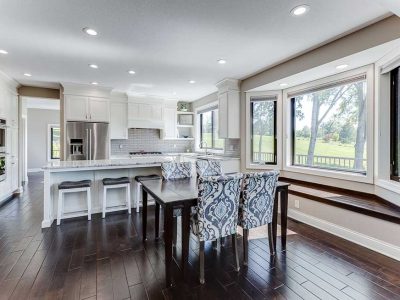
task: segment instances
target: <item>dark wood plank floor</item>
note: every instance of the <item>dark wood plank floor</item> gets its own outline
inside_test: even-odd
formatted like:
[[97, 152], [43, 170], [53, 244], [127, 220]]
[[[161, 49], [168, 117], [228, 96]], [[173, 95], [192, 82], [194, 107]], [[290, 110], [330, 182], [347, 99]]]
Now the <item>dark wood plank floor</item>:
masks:
[[[70, 220], [46, 230], [41, 231], [43, 189], [41, 176], [31, 176], [25, 194], [0, 208], [0, 299], [286, 299], [400, 299], [400, 263], [349, 242], [303, 224], [290, 221], [289, 228], [297, 233], [289, 236], [287, 251], [282, 252], [278, 245], [278, 255], [273, 259], [269, 257], [267, 240], [263, 239], [250, 241], [249, 264], [236, 273], [233, 268], [231, 246], [229, 242], [218, 253], [208, 244], [206, 250], [206, 284], [202, 286], [197, 281], [198, 267], [198, 245], [195, 240], [191, 240], [189, 276], [185, 279], [179, 278], [179, 272], [175, 270], [176, 286], [164, 289], [163, 242], [154, 240], [154, 229], [151, 208], [149, 219], [149, 241], [144, 245], [140, 239], [141, 225], [140, 214], [132, 213], [131, 217], [124, 213], [109, 215], [104, 221], [96, 215], [90, 223], [83, 219]], [[180, 257], [179, 247], [175, 254], [178, 261]]]

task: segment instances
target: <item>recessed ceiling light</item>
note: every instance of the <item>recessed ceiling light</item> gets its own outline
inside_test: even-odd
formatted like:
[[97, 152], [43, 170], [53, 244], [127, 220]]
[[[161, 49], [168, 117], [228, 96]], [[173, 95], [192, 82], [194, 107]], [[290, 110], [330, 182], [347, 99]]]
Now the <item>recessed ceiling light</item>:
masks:
[[129, 70], [128, 73], [132, 75], [136, 73], [135, 71], [131, 70]]
[[4, 50], [5, 49], [0, 49], [0, 54], [4, 54], [4, 55], [8, 54], [8, 51]]
[[83, 31], [87, 34], [92, 36], [96, 36], [98, 34], [97, 31], [91, 28], [87, 27], [83, 28]]
[[281, 87], [285, 87], [288, 86], [288, 83], [281, 83], [280, 85]]
[[33, 76], [29, 73], [25, 73], [22, 75], [29, 77]]
[[336, 66], [336, 69], [341, 70], [346, 68], [349, 66], [347, 64], [344, 64]]
[[92, 85], [98, 85], [98, 82], [91, 82]]
[[220, 64], [225, 64], [228, 62], [224, 59], [219, 59], [217, 62]]
[[196, 83], [196, 81], [194, 80], [190, 80], [189, 83], [192, 84]]
[[310, 10], [310, 6], [306, 5], [301, 5], [294, 7], [291, 11], [291, 15], [296, 16], [300, 16], [305, 14]]
[[98, 65], [94, 64], [89, 64], [89, 67], [94, 69], [98, 69]]

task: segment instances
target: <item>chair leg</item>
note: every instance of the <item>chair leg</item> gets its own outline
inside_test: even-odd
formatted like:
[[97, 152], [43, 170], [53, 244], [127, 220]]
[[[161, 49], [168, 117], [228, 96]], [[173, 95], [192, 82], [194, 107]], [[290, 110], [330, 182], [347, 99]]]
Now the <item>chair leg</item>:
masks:
[[274, 246], [274, 239], [273, 228], [272, 223], [269, 223], [268, 226], [268, 235], [269, 245], [270, 255], [273, 256], [275, 255]]
[[248, 241], [249, 229], [243, 229], [243, 251], [244, 259], [243, 264], [247, 266], [248, 264]]
[[92, 209], [91, 205], [92, 207], [91, 198], [91, 188], [88, 188], [87, 191], [87, 201], [88, 215], [88, 219], [90, 222], [91, 218]]
[[128, 213], [131, 214], [131, 197], [130, 188], [130, 184], [128, 184], [126, 188], [126, 196], [127, 200], [126, 198], [127, 203]]
[[220, 245], [221, 249], [223, 247], [225, 247], [225, 243], [226, 239], [227, 238], [223, 237], [220, 239]]
[[106, 200], [107, 188], [105, 187], [103, 187], [103, 203], [102, 212], [102, 216], [103, 220], [105, 218], [106, 210]]
[[135, 203], [136, 201], [136, 212], [139, 213], [140, 211], [140, 207], [139, 207], [142, 194], [141, 183], [138, 182], [137, 185], [137, 190], [136, 188], [137, 192], [136, 197]]
[[204, 254], [205, 243], [204, 241], [200, 241], [199, 257], [200, 271], [200, 277], [199, 279], [201, 284], [203, 284], [205, 283], [204, 272], [204, 266], [205, 252]]
[[235, 270], [238, 272], [240, 269], [238, 253], [237, 244], [237, 235], [236, 233], [232, 235], [232, 245], [234, 257], [235, 263]]
[[60, 225], [62, 214], [63, 198], [63, 193], [60, 189], [59, 191], [58, 204], [57, 212], [58, 210], [57, 215], [57, 225]]
[[218, 243], [219, 239], [215, 239], [217, 240], [213, 240], [212, 243], [213, 250], [218, 250]]

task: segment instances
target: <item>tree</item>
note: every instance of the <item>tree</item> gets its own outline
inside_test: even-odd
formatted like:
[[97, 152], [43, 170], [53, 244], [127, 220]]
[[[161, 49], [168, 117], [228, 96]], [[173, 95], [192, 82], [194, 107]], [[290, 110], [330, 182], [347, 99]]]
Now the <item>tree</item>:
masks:
[[366, 139], [366, 110], [365, 112], [366, 105], [366, 101], [364, 91], [364, 86], [363, 82], [357, 82], [355, 86], [357, 93], [357, 98], [356, 100], [358, 105], [357, 127], [357, 131], [355, 147], [355, 156], [354, 169], [359, 170], [364, 169], [363, 163], [364, 153], [364, 147]]
[[[253, 135], [259, 134], [258, 147], [258, 153], [263, 152], [263, 136], [270, 136], [274, 135], [274, 108], [275, 106], [274, 101], [267, 100], [265, 101], [255, 101], [252, 103], [253, 115]], [[254, 148], [254, 143], [253, 146]]]

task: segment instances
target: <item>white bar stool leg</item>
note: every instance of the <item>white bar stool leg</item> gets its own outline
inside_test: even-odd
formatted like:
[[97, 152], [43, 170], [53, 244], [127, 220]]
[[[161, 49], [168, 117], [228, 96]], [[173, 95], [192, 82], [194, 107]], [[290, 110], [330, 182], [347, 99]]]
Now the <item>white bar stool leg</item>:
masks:
[[92, 212], [91, 205], [91, 188], [87, 188], [87, 201], [88, 215], [88, 219], [90, 222], [91, 218], [91, 210]]
[[105, 218], [106, 208], [106, 200], [107, 188], [105, 185], [103, 188], [103, 203], [102, 212], [102, 216], [103, 220]]
[[140, 211], [140, 202], [142, 194], [141, 187], [142, 186], [140, 182], [137, 182], [136, 197], [136, 212], [139, 213]]
[[62, 215], [63, 199], [63, 191], [61, 190], [59, 190], [58, 202], [58, 206], [57, 211], [58, 209], [57, 216], [57, 225], [60, 225]]
[[128, 183], [126, 187], [126, 193], [127, 201], [128, 213], [131, 214], [131, 203], [130, 188], [130, 183]]

